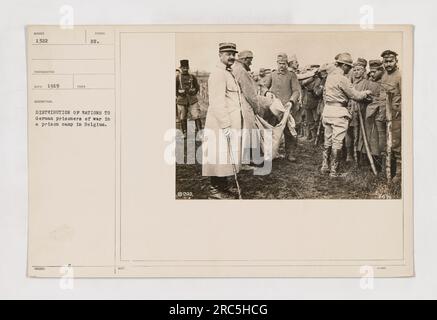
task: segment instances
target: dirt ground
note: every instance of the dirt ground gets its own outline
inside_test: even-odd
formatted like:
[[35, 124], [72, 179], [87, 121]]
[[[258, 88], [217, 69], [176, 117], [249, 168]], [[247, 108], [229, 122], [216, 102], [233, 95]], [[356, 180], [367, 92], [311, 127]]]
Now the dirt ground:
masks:
[[[243, 171], [238, 174], [243, 199], [397, 199], [401, 198], [400, 184], [388, 186], [384, 175], [374, 176], [369, 165], [363, 165], [358, 168], [342, 162], [339, 170], [347, 175], [337, 178], [331, 178], [327, 175], [320, 172], [320, 168], [322, 160], [322, 151], [321, 146], [316, 146], [312, 143], [300, 140], [297, 151], [297, 163], [291, 163], [284, 159], [278, 159], [273, 161], [272, 173], [264, 176], [255, 176], [252, 171]], [[208, 177], [201, 177], [201, 164], [176, 165], [176, 199], [207, 199], [209, 182]], [[235, 180], [231, 177], [230, 182], [235, 184]]]

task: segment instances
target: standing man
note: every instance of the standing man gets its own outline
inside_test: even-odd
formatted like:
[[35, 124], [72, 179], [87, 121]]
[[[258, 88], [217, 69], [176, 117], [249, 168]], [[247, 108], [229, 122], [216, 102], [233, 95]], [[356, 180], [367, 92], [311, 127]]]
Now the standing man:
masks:
[[401, 74], [398, 68], [397, 63], [398, 61], [396, 52], [390, 50], [386, 50], [380, 55], [383, 59], [383, 64], [385, 71], [381, 79], [380, 106], [385, 108], [387, 93], [390, 92], [393, 94], [392, 109], [392, 149], [394, 157], [396, 160], [396, 172], [393, 181], [399, 181], [401, 178], [402, 169], [401, 146]]
[[180, 60], [180, 68], [181, 72], [176, 76], [176, 86], [177, 106], [179, 119], [181, 123], [181, 127], [185, 138], [186, 137], [187, 129], [187, 119], [195, 121], [196, 129], [199, 132], [202, 128], [202, 123], [200, 117], [200, 107], [198, 101], [197, 94], [200, 88], [196, 77], [189, 73], [189, 60]]
[[369, 66], [370, 70], [368, 76], [369, 80], [377, 86], [377, 94], [373, 102], [376, 103], [376, 107], [375, 123], [378, 135], [378, 140], [379, 148], [381, 159], [381, 163], [384, 164], [385, 163], [384, 158], [386, 154], [386, 108], [385, 104], [378, 103], [380, 94], [381, 86], [381, 79], [384, 72], [383, 64], [381, 60], [369, 60]]
[[242, 169], [247, 170], [254, 169], [247, 165], [251, 163], [260, 164], [261, 160], [252, 158], [255, 153], [251, 150], [260, 148], [260, 141], [255, 123], [255, 114], [258, 114], [262, 117], [266, 109], [272, 104], [273, 100], [269, 98], [262, 96], [257, 93], [257, 87], [256, 83], [250, 74], [250, 68], [253, 58], [253, 52], [246, 50], [238, 53], [238, 58], [232, 66], [232, 71], [238, 84], [239, 84], [242, 95], [241, 103], [243, 120], [242, 148], [243, 152]]
[[270, 69], [261, 68], [259, 69], [258, 82], [258, 94], [263, 95], [268, 91], [268, 89], [266, 85], [267, 82], [268, 84], [270, 77]]
[[362, 100], [366, 98], [372, 93], [369, 89], [361, 92], [354, 89], [349, 79], [345, 76], [351, 69], [353, 65], [352, 56], [348, 53], [341, 53], [336, 56], [335, 69], [329, 73], [325, 84], [324, 99], [325, 104], [322, 116], [322, 121], [325, 133], [325, 137], [323, 155], [323, 160], [321, 170], [322, 173], [330, 172], [330, 177], [338, 177], [337, 169], [338, 169], [339, 154], [341, 150], [351, 116], [347, 108], [348, 103], [350, 99], [357, 100]]
[[377, 60], [369, 60], [369, 70], [368, 75], [367, 75], [369, 80], [375, 82], [379, 83], [382, 81], [380, 81], [384, 72], [384, 70], [383, 65], [381, 60], [375, 59]]
[[[281, 102], [284, 106], [290, 103], [291, 105], [291, 113], [296, 123], [296, 127], [301, 121], [299, 116], [300, 108], [298, 101], [300, 94], [300, 86], [296, 74], [288, 70], [288, 57], [284, 52], [277, 55], [277, 62], [278, 70], [272, 71], [270, 80], [267, 84], [269, 91], [273, 93]], [[285, 145], [286, 159], [291, 162], [297, 161], [295, 157], [297, 144], [297, 138], [293, 136], [287, 126], [284, 130]]]
[[[209, 105], [206, 118], [203, 145], [203, 161], [202, 172], [203, 176], [209, 176], [211, 184], [210, 189], [210, 198], [217, 199], [233, 198], [230, 192], [227, 177], [234, 175], [232, 157], [237, 171], [240, 171], [241, 157], [241, 127], [242, 123], [240, 90], [238, 84], [233, 75], [231, 67], [235, 61], [236, 47], [235, 43], [219, 43], [219, 57], [220, 61], [211, 73], [208, 80], [209, 100]], [[231, 148], [233, 157], [230, 156], [229, 149]]]

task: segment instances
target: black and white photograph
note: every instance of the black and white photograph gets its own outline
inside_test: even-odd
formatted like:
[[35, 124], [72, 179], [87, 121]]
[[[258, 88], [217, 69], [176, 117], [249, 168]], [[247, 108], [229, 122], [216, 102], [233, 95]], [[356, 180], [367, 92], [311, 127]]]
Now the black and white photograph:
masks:
[[402, 199], [402, 92], [401, 88], [402, 68], [402, 33], [367, 31], [352, 32], [212, 33], [180, 33], [176, 35], [175, 73], [176, 159], [176, 199]]

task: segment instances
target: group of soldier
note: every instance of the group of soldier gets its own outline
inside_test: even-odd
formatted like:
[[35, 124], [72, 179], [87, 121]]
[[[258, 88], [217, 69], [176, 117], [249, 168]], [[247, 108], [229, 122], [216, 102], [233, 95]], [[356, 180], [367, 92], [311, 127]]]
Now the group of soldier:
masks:
[[[345, 175], [339, 172], [339, 163], [343, 160], [358, 166], [364, 162], [370, 163], [375, 174], [386, 174], [384, 168], [388, 151], [393, 154], [390, 175], [399, 180], [401, 176], [401, 76], [396, 52], [389, 50], [382, 51], [381, 58], [368, 61], [360, 57], [354, 61], [349, 53], [339, 53], [331, 64], [311, 65], [301, 69], [295, 54], [289, 59], [287, 54], [279, 53], [276, 58], [277, 68], [273, 70], [261, 68], [256, 75], [250, 68], [255, 55], [249, 50], [238, 52], [235, 43], [219, 43], [219, 62], [208, 78], [208, 92], [209, 100], [203, 136], [203, 152], [202, 175], [210, 177], [209, 197], [217, 199], [234, 198], [235, 190], [228, 181], [228, 177], [233, 176], [241, 170], [250, 170], [260, 164], [254, 160], [251, 150], [236, 132], [258, 129], [256, 118], [262, 118], [274, 127], [281, 121], [271, 108], [275, 100], [279, 100], [293, 118], [296, 130], [292, 130], [286, 125], [283, 130], [285, 159], [291, 162], [297, 161], [299, 157], [297, 150], [298, 140], [312, 141], [316, 145], [323, 139], [323, 159], [319, 170], [333, 178]], [[195, 76], [189, 73], [189, 60], [181, 60], [180, 73], [176, 78], [177, 113], [185, 137], [187, 118], [194, 121], [198, 131], [203, 130], [197, 96], [199, 85]], [[217, 137], [222, 137], [227, 141], [226, 152], [234, 150], [236, 155], [224, 163], [219, 158], [224, 148]], [[242, 161], [248, 153], [250, 162]]]

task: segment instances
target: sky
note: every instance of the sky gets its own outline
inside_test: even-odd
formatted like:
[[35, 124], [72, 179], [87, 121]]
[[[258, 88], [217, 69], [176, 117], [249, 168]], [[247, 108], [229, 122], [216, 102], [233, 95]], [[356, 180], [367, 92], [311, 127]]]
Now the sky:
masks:
[[276, 58], [278, 53], [285, 52], [290, 56], [295, 53], [301, 67], [311, 64], [320, 64], [332, 62], [337, 54], [343, 52], [350, 52], [354, 61], [359, 57], [369, 60], [374, 59], [381, 59], [380, 55], [384, 50], [389, 49], [397, 52], [401, 62], [402, 34], [397, 32], [389, 32], [362, 31], [358, 32], [298, 32], [276, 33], [176, 33], [176, 67], [179, 67], [179, 59], [190, 59], [190, 70], [211, 71], [218, 62], [218, 43], [223, 42], [232, 42], [236, 43], [238, 51], [251, 50], [254, 56], [251, 68], [257, 72], [260, 67], [276, 68]]

